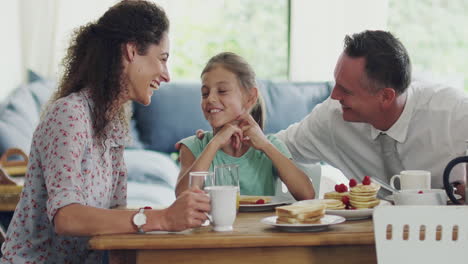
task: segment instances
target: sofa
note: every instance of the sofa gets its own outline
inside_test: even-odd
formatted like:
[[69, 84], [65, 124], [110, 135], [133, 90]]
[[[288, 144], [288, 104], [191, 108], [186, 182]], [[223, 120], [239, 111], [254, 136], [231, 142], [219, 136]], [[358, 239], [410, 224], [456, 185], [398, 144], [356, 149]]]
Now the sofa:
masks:
[[[133, 141], [125, 150], [125, 159], [129, 173], [128, 184], [128, 206], [144, 205], [156, 206], [167, 206], [175, 200], [174, 190], [179, 171], [179, 167], [177, 163], [177, 152], [174, 146], [176, 142], [182, 138], [193, 135], [197, 129], [209, 130], [210, 126], [204, 118], [200, 108], [200, 82], [172, 82], [168, 84], [163, 84], [160, 89], [153, 94], [152, 103], [148, 106], [133, 104], [133, 115], [131, 123], [131, 130]], [[29, 153], [32, 134], [39, 120], [41, 109], [47, 101], [56, 87], [56, 82], [43, 79], [31, 72], [29, 72], [29, 82], [16, 88], [9, 96], [0, 103], [0, 156], [7, 148], [16, 147], [22, 149], [25, 153]], [[267, 115], [265, 133], [274, 133], [305, 117], [316, 105], [324, 100], [329, 96], [332, 89], [332, 83], [324, 82], [314, 82], [300, 83], [259, 80], [259, 88], [265, 100]]]

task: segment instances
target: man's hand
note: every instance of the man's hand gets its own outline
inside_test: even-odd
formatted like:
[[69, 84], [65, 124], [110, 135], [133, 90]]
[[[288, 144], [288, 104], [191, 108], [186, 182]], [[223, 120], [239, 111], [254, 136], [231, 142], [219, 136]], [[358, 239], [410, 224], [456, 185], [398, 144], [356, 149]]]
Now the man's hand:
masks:
[[206, 213], [211, 210], [209, 197], [201, 190], [196, 188], [193, 188], [182, 193], [171, 206], [164, 210], [164, 216], [161, 225], [163, 230], [172, 231], [181, 231], [187, 229], [201, 226], [207, 219]]
[[[198, 129], [195, 134], [200, 140], [204, 138], [205, 131], [201, 129]], [[179, 151], [181, 146], [181, 142], [179, 141], [177, 142], [176, 142], [174, 146], [177, 151]]]

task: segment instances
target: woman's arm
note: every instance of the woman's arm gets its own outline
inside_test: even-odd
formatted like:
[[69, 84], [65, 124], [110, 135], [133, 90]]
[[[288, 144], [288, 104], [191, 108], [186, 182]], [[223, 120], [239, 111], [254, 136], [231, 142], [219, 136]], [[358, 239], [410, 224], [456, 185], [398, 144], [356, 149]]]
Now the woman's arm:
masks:
[[[138, 231], [132, 220], [137, 211], [133, 210], [119, 210], [98, 208], [74, 203], [61, 208], [57, 212], [53, 220], [56, 233], [60, 235], [87, 236], [103, 234], [134, 233]], [[207, 218], [204, 212], [210, 211], [209, 199], [202, 191], [196, 190], [184, 192], [170, 207], [162, 210], [144, 210], [147, 217], [147, 223], [142, 227], [144, 231], [166, 230], [167, 231], [179, 231], [200, 226]]]

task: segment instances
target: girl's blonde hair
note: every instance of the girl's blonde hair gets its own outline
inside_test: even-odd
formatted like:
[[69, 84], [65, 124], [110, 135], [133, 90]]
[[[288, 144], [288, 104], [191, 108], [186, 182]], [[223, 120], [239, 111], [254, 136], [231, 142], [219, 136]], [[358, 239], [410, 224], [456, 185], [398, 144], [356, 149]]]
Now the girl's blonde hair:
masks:
[[[222, 52], [212, 57], [208, 62], [202, 71], [201, 76], [206, 73], [212, 70], [215, 66], [220, 66], [231, 72], [235, 74], [242, 88], [250, 95], [252, 89], [257, 86], [255, 73], [252, 68], [245, 59], [238, 55], [232, 52]], [[258, 124], [262, 130], [264, 129], [265, 117], [265, 106], [264, 101], [258, 88], [258, 96], [256, 104], [251, 109], [250, 113], [254, 119]]]

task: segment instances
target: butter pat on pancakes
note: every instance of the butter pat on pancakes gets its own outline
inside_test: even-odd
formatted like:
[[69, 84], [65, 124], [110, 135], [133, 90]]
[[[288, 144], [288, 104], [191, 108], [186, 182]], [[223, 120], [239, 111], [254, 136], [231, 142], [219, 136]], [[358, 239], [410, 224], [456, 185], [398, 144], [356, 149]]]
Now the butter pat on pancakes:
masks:
[[320, 219], [324, 217], [325, 213], [326, 205], [322, 204], [312, 204], [308, 205], [290, 205], [277, 207], [275, 208], [277, 217], [276, 224], [316, 224], [320, 223]]
[[351, 206], [355, 207], [357, 209], [363, 209], [372, 208], [378, 205], [380, 201], [377, 197], [377, 193], [380, 189], [380, 185], [373, 183], [368, 185], [358, 184], [350, 189], [349, 196]]

